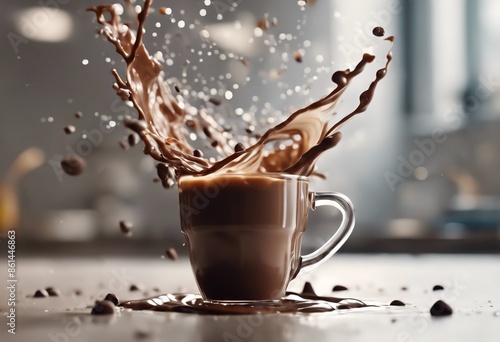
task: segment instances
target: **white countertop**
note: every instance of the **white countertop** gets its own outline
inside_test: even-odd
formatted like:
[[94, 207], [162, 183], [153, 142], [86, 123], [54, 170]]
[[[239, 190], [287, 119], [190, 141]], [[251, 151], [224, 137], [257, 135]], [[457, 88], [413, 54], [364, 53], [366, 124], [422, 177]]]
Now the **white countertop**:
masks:
[[[109, 292], [116, 294], [120, 300], [144, 297], [144, 292], [129, 292], [129, 284], [142, 284], [149, 295], [154, 295], [153, 288], [158, 286], [162, 292], [197, 291], [188, 261], [183, 258], [175, 262], [163, 259], [55, 259], [17, 258], [17, 275], [16, 336], [7, 333], [7, 278], [6, 259], [2, 258], [0, 297], [1, 316], [0, 335], [1, 341], [180, 341], [201, 341], [205, 342], [226, 341], [382, 341], [408, 342], [413, 341], [500, 341], [500, 256], [454, 255], [336, 255], [330, 262], [292, 282], [289, 289], [300, 291], [305, 280], [311, 281], [316, 291], [322, 295], [346, 296], [387, 304], [396, 298], [409, 305], [392, 309], [353, 309], [321, 314], [280, 314], [253, 316], [202, 316], [177, 313], [129, 312], [125, 311], [113, 316], [103, 317], [91, 316], [89, 307], [96, 298], [102, 298]], [[454, 309], [453, 315], [446, 317], [431, 317], [428, 310], [437, 299], [442, 299]], [[30, 298], [36, 289], [54, 286], [63, 291], [60, 297]], [[346, 286], [350, 290], [332, 294], [331, 288], [338, 284]], [[148, 338], [136, 337], [138, 330], [151, 332]], [[444, 286], [445, 291], [432, 291], [432, 287], [438, 284]], [[80, 297], [74, 294], [74, 289], [81, 289], [83, 293]]]

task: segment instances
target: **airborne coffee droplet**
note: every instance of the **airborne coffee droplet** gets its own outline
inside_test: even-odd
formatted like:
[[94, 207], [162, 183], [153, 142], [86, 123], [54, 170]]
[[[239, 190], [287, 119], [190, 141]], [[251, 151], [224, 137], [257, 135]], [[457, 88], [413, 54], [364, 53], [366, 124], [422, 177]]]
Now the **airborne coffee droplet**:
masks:
[[199, 158], [203, 157], [203, 152], [201, 150], [197, 149], [193, 151], [193, 155], [196, 157], [201, 157]]
[[381, 37], [385, 35], [385, 31], [383, 27], [377, 26], [379, 27], [375, 27], [372, 32], [374, 36]]
[[405, 305], [402, 301], [398, 300], [394, 300], [388, 305], [393, 306], [405, 306]]
[[[161, 177], [164, 188], [171, 188], [181, 176], [188, 175], [201, 176], [229, 173], [282, 172], [306, 176], [320, 175], [316, 170], [315, 165], [320, 156], [327, 150], [333, 148], [338, 137], [332, 138], [346, 121], [366, 110], [372, 99], [377, 85], [385, 75], [392, 58], [390, 51], [386, 56], [386, 62], [363, 93], [357, 108], [334, 123], [332, 119], [335, 112], [334, 107], [351, 81], [363, 72], [367, 64], [372, 63], [376, 56], [365, 53], [354, 68], [337, 71], [332, 77], [333, 82], [337, 85], [331, 92], [315, 102], [294, 112], [285, 120], [264, 132], [259, 138], [247, 135], [240, 136], [238, 130], [231, 132], [224, 130], [224, 123], [218, 120], [216, 108], [197, 108], [189, 102], [189, 97], [181, 98], [171, 93], [164, 75], [173, 74], [175, 70], [168, 64], [168, 70], [163, 70], [162, 63], [149, 53], [142, 39], [147, 17], [153, 0], [145, 0], [141, 10], [137, 17], [137, 34], [126, 24], [122, 22], [121, 13], [117, 12], [115, 7], [107, 5], [93, 7], [88, 10], [95, 12], [97, 21], [103, 28], [100, 33], [108, 36], [108, 41], [112, 43], [127, 65], [128, 80], [124, 81], [119, 75], [114, 73], [116, 94], [126, 94], [128, 99], [136, 108], [139, 115], [138, 119], [125, 118], [124, 125], [139, 135], [145, 146], [144, 151], [158, 162], [167, 165], [175, 171], [175, 177], [170, 177], [166, 180]], [[200, 141], [204, 138], [199, 132], [201, 128], [209, 140], [206, 144], [210, 158], [192, 158], [195, 147], [190, 144], [189, 133], [199, 134]], [[265, 20], [257, 24], [254, 34], [261, 34], [264, 29], [270, 29], [269, 18], [266, 14]], [[280, 77], [289, 69], [282, 67], [263, 72], [274, 77]], [[286, 148], [284, 153], [281, 147], [286, 145], [297, 134], [304, 137]], [[245, 145], [244, 151], [236, 146], [237, 153], [233, 153], [235, 140]], [[307, 124], [312, 117], [320, 123], [320, 127]], [[161, 8], [159, 13], [172, 14], [171, 8]], [[232, 96], [228, 89], [225, 96], [229, 100]], [[151, 101], [162, 105], [148, 106]], [[393, 36], [384, 39], [392, 43]], [[212, 104], [218, 104], [217, 100], [212, 100]], [[272, 18], [272, 23], [276, 26], [276, 21]], [[241, 62], [245, 65], [246, 61], [240, 58]], [[296, 54], [297, 62], [301, 58]], [[163, 89], [157, 92], [151, 89]], [[189, 107], [193, 110], [183, 110]], [[376, 33], [381, 34], [379, 28]]]
[[69, 135], [70, 134], [74, 133], [76, 130], [75, 126], [71, 125], [69, 125], [64, 127], [64, 132]]
[[120, 140], [119, 142], [119, 146], [122, 148], [120, 149], [127, 150], [129, 146], [128, 143], [124, 140]]
[[219, 106], [221, 104], [221, 100], [218, 98], [211, 97], [210, 99], [209, 97], [209, 102], [217, 106]]
[[173, 248], [168, 248], [165, 253], [170, 260], [174, 260], [174, 261], [178, 259], [178, 256], [177, 251]]
[[237, 143], [234, 148], [235, 153], [236, 152], [240, 152], [244, 150], [244, 148], [243, 144], [239, 143]]
[[267, 18], [263, 18], [258, 21], [257, 26], [259, 28], [263, 31], [267, 30], [269, 28], [270, 24]]
[[302, 292], [302, 294], [305, 294], [316, 295], [315, 290], [313, 288], [311, 283], [310, 282], [306, 282], [304, 285]]
[[86, 163], [84, 159], [77, 155], [70, 154], [63, 158], [61, 162], [61, 166], [65, 173], [72, 176], [76, 176], [81, 174], [85, 169], [86, 167]]
[[122, 233], [128, 236], [132, 235], [132, 231], [133, 225], [132, 223], [128, 221], [123, 221], [123, 220], [119, 222], [120, 229]]
[[40, 289], [38, 290], [34, 293], [33, 297], [38, 298], [48, 297], [49, 296], [48, 292], [44, 289]]
[[140, 142], [140, 137], [135, 133], [130, 133], [128, 137], [128, 143], [130, 147], [132, 147], [136, 145]]
[[295, 61], [299, 62], [300, 64], [303, 60], [303, 57], [301, 52], [297, 50], [293, 54]]

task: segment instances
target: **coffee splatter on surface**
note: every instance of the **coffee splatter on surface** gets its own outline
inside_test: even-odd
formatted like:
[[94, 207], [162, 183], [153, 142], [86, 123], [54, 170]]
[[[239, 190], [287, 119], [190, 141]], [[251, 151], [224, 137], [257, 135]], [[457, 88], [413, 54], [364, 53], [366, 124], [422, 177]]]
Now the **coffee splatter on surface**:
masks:
[[348, 290], [348, 288], [342, 285], [335, 285], [332, 289], [333, 292], [344, 291]]
[[107, 300], [103, 300], [101, 301], [96, 301], [91, 311], [91, 315], [112, 315], [116, 313], [116, 307], [111, 301]]

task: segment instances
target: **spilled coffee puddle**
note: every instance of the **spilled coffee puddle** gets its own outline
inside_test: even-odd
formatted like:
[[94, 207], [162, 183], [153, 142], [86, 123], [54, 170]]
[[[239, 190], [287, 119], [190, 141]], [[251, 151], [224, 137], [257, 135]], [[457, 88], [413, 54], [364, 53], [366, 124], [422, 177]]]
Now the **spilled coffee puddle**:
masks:
[[138, 310], [146, 310], [164, 312], [174, 312], [207, 315], [236, 315], [259, 314], [288, 313], [319, 313], [330, 312], [340, 310], [371, 307], [390, 307], [386, 305], [379, 305], [367, 304], [359, 299], [322, 296], [317, 296], [308, 282], [306, 284], [302, 293], [288, 292], [285, 297], [280, 302], [271, 304], [232, 304], [209, 303], [203, 301], [201, 296], [196, 294], [174, 293], [161, 295], [143, 299], [127, 301], [120, 303], [119, 306], [127, 309]]

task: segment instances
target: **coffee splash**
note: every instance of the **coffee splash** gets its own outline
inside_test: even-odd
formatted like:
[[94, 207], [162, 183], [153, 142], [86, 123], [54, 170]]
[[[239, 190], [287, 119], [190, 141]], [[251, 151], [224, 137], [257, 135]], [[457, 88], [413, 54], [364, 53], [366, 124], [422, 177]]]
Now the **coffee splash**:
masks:
[[[360, 95], [358, 108], [332, 125], [333, 109], [341, 96], [355, 77], [362, 73], [366, 65], [374, 61], [375, 56], [366, 53], [353, 70], [343, 70], [333, 73], [332, 80], [336, 86], [334, 90], [321, 99], [291, 114], [286, 120], [265, 132], [257, 141], [244, 146], [241, 141], [251, 142], [247, 136], [237, 136], [226, 124], [222, 124], [217, 120], [204, 108], [194, 108], [179, 94], [174, 95], [164, 77], [164, 73], [160, 61], [149, 54], [143, 42], [144, 25], [153, 0], [146, 0], [137, 17], [138, 27], [136, 32], [123, 22], [115, 6], [107, 5], [89, 8], [96, 14], [98, 24], [102, 26], [99, 32], [111, 42], [127, 64], [126, 78], [122, 79], [114, 68], [113, 72], [116, 82], [113, 86], [118, 96], [132, 104], [139, 114], [137, 119], [128, 117], [124, 121], [126, 126], [137, 133], [145, 145], [144, 152], [165, 166], [158, 167], [159, 175], [165, 188], [174, 185], [179, 177], [185, 175], [203, 175], [232, 172], [239, 173], [272, 172], [282, 172], [304, 176], [319, 175], [316, 171], [316, 161], [325, 151], [337, 145], [341, 139], [340, 129], [342, 125], [356, 115], [365, 111], [372, 100], [376, 86], [385, 76], [393, 54], [388, 52], [386, 65], [376, 72], [376, 76], [368, 88]], [[202, 152], [190, 145], [187, 136], [193, 133], [200, 137], [206, 136], [217, 158], [205, 158]], [[384, 39], [391, 42], [395, 39], [391, 36]], [[383, 30], [378, 30], [376, 35], [380, 35]]]

